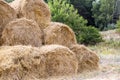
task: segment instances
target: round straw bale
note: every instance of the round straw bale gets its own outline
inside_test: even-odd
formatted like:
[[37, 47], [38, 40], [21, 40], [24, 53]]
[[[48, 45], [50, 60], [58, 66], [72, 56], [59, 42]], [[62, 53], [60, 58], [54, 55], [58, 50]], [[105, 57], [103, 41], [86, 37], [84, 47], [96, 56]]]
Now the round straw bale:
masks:
[[40, 53], [39, 49], [34, 47], [28, 46], [24, 46], [18, 45], [20, 46], [6, 46], [0, 47], [0, 80], [28, 80], [32, 79], [33, 80], [32, 78], [34, 78], [38, 79], [47, 77], [45, 62], [45, 57]]
[[44, 43], [49, 45], [50, 44], [56, 44], [63, 45], [68, 47], [72, 45], [72, 44], [76, 44], [77, 43], [74, 32], [72, 30], [70, 27], [64, 24], [56, 22], [51, 22], [51, 24], [45, 29], [44, 30]]
[[95, 54], [97, 53], [95, 53], [83, 45], [73, 45], [73, 47], [72, 45], [70, 49], [75, 53], [78, 60], [78, 72], [88, 71], [95, 70], [99, 69], [99, 65], [98, 62], [99, 64], [99, 59], [97, 55]]
[[32, 20], [29, 20], [25, 18], [20, 18], [22, 19], [18, 19], [14, 21], [12, 21], [7, 25], [6, 26], [2, 34], [2, 42], [3, 44], [1, 45], [11, 45], [9, 46], [18, 45], [31, 45], [36, 47], [40, 47], [42, 44], [42, 32], [38, 25], [37, 24], [37, 23]]
[[76, 57], [74, 53], [72, 51], [65, 47], [57, 45], [50, 45], [44, 46], [40, 48], [37, 48], [29, 46], [24, 46], [18, 45], [20, 46], [4, 46], [0, 47], [0, 80], [37, 80], [41, 78], [46, 78], [50, 76], [59, 76], [75, 74], [77, 73], [78, 66], [78, 62]]
[[43, 30], [46, 26], [47, 28], [48, 23], [49, 24], [51, 20], [51, 14], [47, 4], [43, 1], [45, 0], [16, 0], [11, 3], [9, 4], [16, 10], [18, 18], [25, 17], [28, 19], [31, 19], [36, 21]]
[[13, 20], [15, 17], [16, 19], [16, 15], [15, 10], [4, 1], [2, 0], [0, 0], [0, 38], [2, 34], [2, 32], [6, 24], [10, 22], [9, 21]]
[[58, 45], [47, 45], [42, 47], [41, 46], [40, 50], [43, 55], [44, 53], [44, 55], [46, 58], [46, 71], [47, 71], [49, 76], [61, 76], [75, 74], [77, 73], [78, 66], [78, 62], [76, 57], [75, 55], [69, 48]]

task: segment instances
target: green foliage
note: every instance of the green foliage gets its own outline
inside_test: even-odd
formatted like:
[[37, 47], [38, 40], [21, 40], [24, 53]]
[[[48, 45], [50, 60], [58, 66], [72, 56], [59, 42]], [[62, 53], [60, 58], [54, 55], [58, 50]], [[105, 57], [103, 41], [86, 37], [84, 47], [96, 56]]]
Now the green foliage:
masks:
[[[88, 23], [86, 24], [91, 25], [95, 25], [94, 22], [94, 18], [92, 16], [92, 10], [91, 12], [92, 6], [92, 2], [96, 0], [62, 0], [65, 1], [73, 5], [75, 8], [76, 9], [78, 10], [78, 14], [82, 16], [83, 16], [83, 18], [87, 19]], [[45, 0], [45, 2], [48, 2], [53, 0]]]
[[91, 8], [92, 10], [92, 5], [93, 1], [96, 1], [94, 0], [70, 0], [70, 3], [74, 5], [75, 9], [77, 9], [79, 14], [84, 17], [84, 18], [88, 20], [88, 25], [96, 25], [94, 23], [94, 19], [92, 17], [92, 13]]
[[104, 32], [105, 31], [116, 29], [116, 26], [113, 22], [112, 24], [108, 24], [108, 26], [104, 28]]
[[70, 26], [74, 31], [77, 37], [78, 42], [80, 42], [86, 44], [94, 44], [101, 41], [101, 38], [99, 34], [98, 30], [92, 27], [86, 27], [87, 22], [88, 21], [82, 18], [84, 17], [82, 17], [78, 14], [77, 10], [74, 9], [73, 5], [69, 4], [66, 0], [51, 0], [47, 2], [49, 3], [48, 4], [52, 13], [52, 21], [61, 22], [66, 24]]
[[91, 26], [87, 27], [85, 27], [81, 28], [79, 37], [78, 37], [80, 42], [82, 43], [89, 44], [93, 45], [102, 41], [102, 38], [98, 30], [95, 28]]
[[74, 9], [73, 5], [71, 5], [68, 3], [66, 2], [68, 1], [62, 0], [51, 0], [47, 2], [49, 3], [48, 4], [52, 13], [52, 20], [57, 22], [61, 22], [66, 24], [70, 26], [73, 30], [79, 29], [80, 27], [84, 27], [87, 23], [87, 22], [84, 18], [83, 20], [83, 16], [82, 18], [78, 13], [77, 15], [77, 10]]
[[117, 22], [116, 27], [117, 25], [117, 31], [120, 32], [120, 18]]
[[95, 1], [94, 1], [92, 10], [93, 16], [95, 20], [95, 25], [97, 26], [102, 30], [106, 27], [107, 29], [108, 25], [109, 24], [110, 24], [112, 20], [113, 16], [114, 6], [115, 0], [97, 0]]
[[4, 1], [11, 2], [15, 0], [13, 0], [6, 0]]

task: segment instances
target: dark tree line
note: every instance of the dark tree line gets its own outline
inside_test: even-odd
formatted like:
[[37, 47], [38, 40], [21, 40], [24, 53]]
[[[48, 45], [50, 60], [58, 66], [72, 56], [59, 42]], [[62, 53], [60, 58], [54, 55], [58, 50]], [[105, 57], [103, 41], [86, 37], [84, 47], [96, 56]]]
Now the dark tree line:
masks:
[[[86, 18], [88, 22], [87, 25], [91, 25], [96, 27], [100, 29], [101, 30], [103, 30], [107, 28], [111, 27], [112, 24], [117, 22], [115, 21], [118, 20], [119, 14], [118, 16], [118, 11], [120, 11], [120, 5], [119, 7], [120, 1], [118, 0], [65, 0], [63, 1], [68, 1], [68, 3], [72, 4], [75, 8], [76, 9], [78, 10], [79, 15], [81, 15], [85, 20]], [[49, 3], [49, 1], [53, 1], [52, 0], [48, 0]], [[47, 2], [47, 0], [46, 0], [45, 1]], [[117, 3], [117, 7], [116, 5]]]
[[88, 20], [88, 25], [90, 25], [95, 26], [94, 22], [94, 18], [92, 17], [92, 13], [91, 8], [92, 10], [92, 5], [93, 1], [96, 1], [94, 0], [70, 0], [71, 4], [75, 5], [74, 6], [78, 11], [78, 13], [86, 19]]

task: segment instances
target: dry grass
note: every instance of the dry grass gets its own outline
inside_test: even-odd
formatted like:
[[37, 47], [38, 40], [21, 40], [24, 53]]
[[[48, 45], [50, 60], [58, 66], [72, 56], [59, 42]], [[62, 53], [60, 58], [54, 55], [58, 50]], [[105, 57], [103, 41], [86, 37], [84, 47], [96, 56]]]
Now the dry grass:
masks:
[[34, 20], [39, 24], [40, 28], [45, 29], [43, 28], [48, 27], [46, 26], [50, 23], [51, 19], [51, 15], [48, 5], [43, 1], [45, 0], [16, 0], [11, 3], [9, 4], [16, 10], [18, 18], [25, 17], [28, 19], [30, 19]]
[[72, 32], [72, 28], [71, 30], [70, 27], [64, 24], [56, 22], [51, 22], [51, 24], [44, 30], [44, 34], [45, 38], [44, 37], [45, 41], [45, 44], [56, 44], [63, 45], [69, 47], [73, 44], [76, 44], [77, 43], [75, 35], [73, 31]]
[[120, 34], [116, 31], [118, 30], [111, 30], [107, 31], [104, 31], [100, 32], [104, 40], [104, 42], [102, 42], [93, 46], [87, 46], [99, 54], [107, 54], [105, 55], [112, 54], [119, 54], [120, 52]]
[[105, 55], [112, 54], [119, 54], [120, 52], [120, 41], [116, 41], [110, 40], [112, 41], [106, 41], [93, 46], [88, 46], [88, 47], [99, 54], [107, 54]]
[[20, 18], [22, 19], [19, 19], [12, 21], [7, 25], [2, 34], [2, 45], [11, 45], [9, 46], [18, 45], [30, 45], [38, 47], [42, 46], [42, 32], [38, 25], [37, 24], [37, 23], [32, 20], [29, 20], [25, 18]]
[[115, 41], [120, 41], [120, 33], [118, 32], [117, 32], [116, 28], [115, 30], [104, 31], [100, 32], [102, 36], [105, 41], [112, 41], [110, 40]]

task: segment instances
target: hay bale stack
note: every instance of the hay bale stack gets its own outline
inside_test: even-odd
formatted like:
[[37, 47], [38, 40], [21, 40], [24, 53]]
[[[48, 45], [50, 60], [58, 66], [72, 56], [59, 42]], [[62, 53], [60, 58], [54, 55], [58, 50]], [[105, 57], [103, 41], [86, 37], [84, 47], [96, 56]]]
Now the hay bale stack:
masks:
[[0, 0], [0, 37], [1, 37], [3, 29], [4, 29], [5, 25], [9, 23], [9, 21], [10, 21], [16, 18], [16, 14], [14, 9], [5, 2], [2, 0]]
[[58, 45], [47, 45], [42, 47], [41, 46], [40, 50], [42, 54], [46, 57], [46, 71], [47, 71], [49, 76], [61, 76], [75, 74], [77, 73], [78, 66], [78, 62], [74, 53], [66, 47], [65, 47]]
[[38, 79], [47, 77], [45, 62], [45, 58], [41, 53], [38, 48], [36, 48], [29, 46], [12, 46], [14, 47], [7, 46], [3, 46], [5, 47], [0, 47], [0, 80], [28, 80], [32, 79], [30, 80], [35, 80], [34, 78]]
[[9, 4], [16, 10], [18, 18], [25, 17], [28, 19], [31, 19], [36, 21], [43, 30], [46, 26], [47, 28], [48, 23], [49, 24], [51, 20], [51, 14], [47, 4], [43, 1], [45, 0], [16, 0], [11, 3]]
[[56, 22], [51, 22], [51, 23], [44, 31], [44, 43], [49, 45], [50, 44], [56, 44], [63, 45], [69, 47], [73, 44], [76, 44], [77, 43], [74, 32], [73, 32], [71, 28], [70, 30], [70, 27], [64, 24]]
[[24, 46], [18, 45], [20, 46], [6, 46], [0, 47], [0, 80], [37, 80], [43, 78], [47, 78], [51, 76], [59, 76], [75, 74], [77, 73], [78, 66], [78, 62], [74, 53], [67, 48], [62, 46], [56, 45], [42, 46], [44, 47], [38, 48], [37, 48], [29, 46]]
[[38, 25], [37, 24], [37, 23], [32, 20], [29, 20], [25, 18], [20, 18], [22, 19], [18, 19], [9, 23], [4, 30], [2, 34], [2, 42], [3, 44], [1, 45], [11, 45], [9, 46], [18, 45], [31, 45], [36, 47], [40, 47], [42, 44], [42, 32]]
[[73, 45], [70, 49], [75, 53], [78, 60], [78, 64], [79, 62], [78, 67], [78, 72], [80, 72], [80, 73], [84, 71], [88, 71], [95, 70], [99, 69], [99, 65], [98, 62], [99, 64], [99, 59], [97, 55], [92, 51], [83, 45]]

